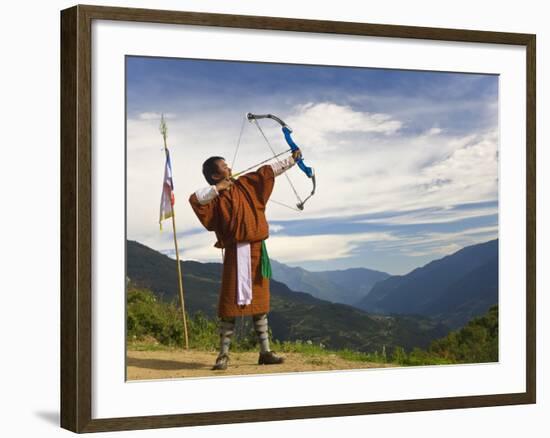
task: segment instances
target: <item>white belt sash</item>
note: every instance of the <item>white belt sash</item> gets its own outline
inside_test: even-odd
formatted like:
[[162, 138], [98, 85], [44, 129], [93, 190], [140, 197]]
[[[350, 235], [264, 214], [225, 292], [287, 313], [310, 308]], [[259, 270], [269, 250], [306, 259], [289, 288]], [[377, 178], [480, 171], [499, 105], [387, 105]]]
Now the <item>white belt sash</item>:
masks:
[[251, 257], [251, 248], [249, 242], [237, 242], [237, 301], [238, 305], [249, 305], [252, 300], [252, 280]]

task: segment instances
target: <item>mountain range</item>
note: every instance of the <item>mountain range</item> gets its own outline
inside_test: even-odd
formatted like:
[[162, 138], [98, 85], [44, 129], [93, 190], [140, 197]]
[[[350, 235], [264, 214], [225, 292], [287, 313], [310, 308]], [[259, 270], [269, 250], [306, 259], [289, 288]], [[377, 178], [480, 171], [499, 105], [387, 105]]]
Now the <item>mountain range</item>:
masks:
[[[466, 325], [471, 320], [486, 313], [492, 305], [498, 304], [498, 239], [466, 247], [448, 256], [435, 260], [404, 275], [391, 276], [387, 273], [362, 268], [337, 271], [313, 272], [272, 261], [270, 326], [278, 340], [309, 340], [335, 348], [349, 348], [361, 351], [372, 351], [399, 345], [406, 349], [427, 347], [430, 342]], [[134, 282], [150, 289], [163, 301], [178, 300], [176, 261], [135, 241], [127, 241], [127, 276]], [[199, 311], [215, 319], [222, 267], [221, 263], [202, 263], [194, 261], [181, 261], [181, 265], [185, 294], [186, 309], [191, 315]]]
[[[434, 319], [421, 316], [399, 315], [375, 315], [349, 305], [322, 300], [304, 292], [291, 290], [287, 285], [273, 279], [270, 286], [271, 296], [271, 309], [269, 313], [269, 323], [274, 337], [282, 341], [288, 340], [292, 341], [299, 340], [325, 344], [328, 348], [337, 349], [347, 348], [366, 352], [381, 351], [384, 347], [390, 350], [398, 345], [409, 351], [415, 347], [426, 348], [432, 340], [440, 338], [448, 334], [449, 328], [444, 324]], [[152, 290], [161, 299], [168, 302], [178, 300], [176, 261], [135, 241], [127, 241], [127, 277], [134, 283]], [[215, 319], [222, 267], [220, 263], [201, 263], [192, 261], [181, 262], [186, 309], [191, 315], [199, 311], [211, 318]]]
[[276, 261], [272, 259], [271, 262], [273, 278], [274, 279], [285, 284], [292, 290], [305, 292], [317, 298], [332, 302], [353, 305], [368, 295], [373, 286], [379, 281], [387, 279], [391, 275], [384, 272], [363, 268], [351, 268], [351, 269], [315, 272], [306, 270], [300, 267], [291, 267]]
[[354, 304], [358, 307], [368, 312], [387, 314], [415, 314], [438, 319], [453, 329], [460, 328], [473, 318], [482, 315], [493, 305], [498, 303], [498, 238], [487, 242], [466, 247], [450, 255], [431, 262], [404, 275], [392, 276], [375, 284], [368, 295]]

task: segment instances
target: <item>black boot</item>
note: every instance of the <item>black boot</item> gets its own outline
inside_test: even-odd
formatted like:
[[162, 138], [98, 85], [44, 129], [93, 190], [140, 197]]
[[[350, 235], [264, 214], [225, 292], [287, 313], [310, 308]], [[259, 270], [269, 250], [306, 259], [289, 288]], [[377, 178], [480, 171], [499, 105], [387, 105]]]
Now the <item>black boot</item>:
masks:
[[225, 354], [221, 354], [217, 357], [215, 365], [212, 368], [212, 370], [223, 370], [227, 369], [227, 365], [229, 360], [229, 356], [228, 355], [224, 353]]
[[284, 358], [276, 355], [274, 352], [270, 351], [266, 352], [260, 352], [259, 357], [258, 363], [259, 365], [280, 364], [284, 362]]

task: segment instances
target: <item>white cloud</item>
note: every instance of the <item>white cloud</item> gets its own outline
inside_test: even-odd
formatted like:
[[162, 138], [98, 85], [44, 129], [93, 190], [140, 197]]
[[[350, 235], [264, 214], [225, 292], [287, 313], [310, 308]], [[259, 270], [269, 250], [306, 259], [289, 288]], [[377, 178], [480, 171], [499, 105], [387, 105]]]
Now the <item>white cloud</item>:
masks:
[[439, 134], [443, 132], [442, 129], [441, 129], [437, 127], [433, 127], [427, 131], [426, 134], [427, 135], [434, 135], [434, 136]]
[[[324, 150], [312, 142], [304, 140], [304, 128], [293, 121], [295, 131], [294, 138], [301, 147], [307, 164], [315, 168], [318, 182], [318, 190], [303, 212], [298, 213], [270, 203], [270, 219], [307, 218], [361, 214], [394, 210], [407, 210], [495, 200], [497, 195], [497, 133], [482, 133], [456, 137], [443, 134], [396, 136], [358, 137], [338, 150]], [[195, 115], [181, 116], [169, 123], [169, 143], [173, 159], [176, 194], [181, 196], [181, 179], [184, 174], [185, 187], [193, 190], [205, 184], [199, 167], [208, 155], [221, 155], [232, 161], [240, 126], [240, 115], [229, 120], [224, 114], [213, 114], [208, 118], [199, 118]], [[156, 205], [163, 166], [162, 139], [158, 131], [157, 120], [128, 120], [128, 177], [133, 179], [129, 192], [135, 190], [136, 203], [142, 203], [148, 192], [154, 191], [148, 202]], [[245, 130], [234, 170], [239, 171], [268, 157], [270, 153], [258, 133], [247, 126]], [[273, 199], [289, 204], [296, 202], [285, 178], [280, 178], [274, 188]], [[296, 167], [288, 172], [299, 194], [304, 198], [311, 190], [311, 183]], [[277, 151], [286, 149], [278, 126], [263, 124], [264, 131]]]
[[446, 158], [421, 170], [422, 177], [429, 181], [435, 181], [444, 180], [452, 182], [455, 190], [459, 190], [472, 188], [477, 191], [488, 192], [495, 188], [495, 182], [498, 176], [497, 157], [497, 133], [494, 131], [481, 136], [475, 136], [463, 146], [457, 148]]
[[[160, 121], [162, 114], [157, 112], [143, 112], [138, 115], [139, 120], [151, 120]], [[164, 113], [164, 118], [167, 119], [173, 119], [177, 116], [176, 115], [172, 113]]]
[[312, 147], [333, 150], [338, 148], [337, 136], [348, 133], [377, 134], [395, 134], [402, 126], [402, 122], [395, 119], [389, 114], [363, 112], [354, 110], [350, 106], [337, 104], [329, 102], [315, 103], [309, 103], [298, 106], [286, 121], [297, 130], [302, 141]]
[[[272, 235], [266, 240], [269, 257], [284, 263], [290, 263], [304, 261], [327, 261], [351, 257], [354, 251], [364, 243], [371, 242], [397, 241], [398, 238], [389, 233], [375, 233], [337, 234], [329, 234], [305, 236]], [[216, 240], [215, 234], [205, 231], [179, 236], [178, 241], [181, 260], [194, 260], [202, 262], [222, 262], [221, 250], [213, 246]], [[139, 240], [143, 244], [175, 258], [173, 240], [171, 232], [151, 234]]]
[[267, 241], [267, 246], [270, 257], [275, 259], [283, 263], [293, 263], [303, 261], [325, 261], [346, 258], [350, 257], [358, 247], [367, 242], [394, 241], [399, 239], [390, 233], [382, 233], [374, 232], [372, 233], [340, 234], [328, 234], [304, 236], [295, 236], [281, 235], [271, 236]]
[[[349, 258], [357, 254], [358, 250], [368, 244], [367, 251], [373, 251], [393, 253], [399, 253], [401, 257], [423, 257], [427, 256], [433, 259], [452, 254], [464, 247], [484, 242], [498, 237], [498, 227], [494, 226], [473, 228], [455, 232], [428, 232], [421, 235], [399, 236], [389, 232], [376, 232], [345, 234], [328, 234], [297, 236], [283, 235], [271, 235], [267, 242], [268, 252], [271, 258], [286, 264], [292, 264], [308, 262], [327, 262]], [[184, 260], [194, 260], [202, 262], [222, 262], [221, 250], [213, 246], [215, 242], [215, 235], [206, 231], [199, 232], [179, 237], [180, 258]], [[174, 249], [173, 242], [170, 232], [164, 235], [156, 234], [139, 241], [144, 244], [170, 255], [173, 259]]]
[[394, 225], [432, 224], [439, 223], [448, 223], [462, 220], [491, 215], [498, 214], [498, 206], [493, 207], [473, 208], [465, 210], [455, 209], [449, 206], [445, 206], [440, 209], [424, 211], [414, 211], [405, 214], [389, 215], [385, 217], [369, 219], [354, 221], [354, 223], [368, 223]]
[[[127, 208], [128, 238], [140, 240], [159, 229], [158, 223], [165, 159], [162, 137], [158, 128], [158, 120], [129, 119], [127, 123]], [[191, 193], [207, 184], [201, 172], [202, 162], [211, 155], [224, 155], [231, 150], [228, 146], [229, 127], [226, 131], [221, 123], [217, 124], [215, 120], [197, 120], [190, 117], [173, 119], [168, 125], [168, 143], [170, 150], [173, 169], [176, 201], [175, 205], [178, 231], [190, 230], [201, 225], [191, 209], [188, 200]], [[231, 140], [230, 144], [234, 147], [235, 143]]]
[[[302, 261], [326, 261], [350, 257], [357, 248], [363, 244], [369, 242], [376, 243], [388, 241], [395, 241], [399, 239], [390, 233], [372, 233], [340, 234], [329, 234], [305, 236], [272, 235], [266, 240], [269, 257], [284, 263], [290, 263]], [[194, 260], [204, 262], [222, 262], [221, 250], [213, 246], [216, 240], [214, 233], [200, 231], [196, 233], [179, 236], [178, 240], [181, 260]], [[139, 240], [143, 244], [175, 258], [173, 240], [171, 232], [154, 234]]]
[[[490, 208], [470, 211], [440, 210], [454, 205], [496, 200], [498, 185], [497, 132], [492, 130], [454, 137], [436, 127], [420, 134], [404, 135], [400, 130], [402, 125], [395, 117], [355, 111], [350, 107], [326, 103], [301, 105], [294, 114], [279, 113], [294, 129], [294, 138], [301, 147], [307, 164], [315, 168], [318, 182], [317, 192], [300, 214], [270, 202], [267, 211], [268, 221], [351, 216], [378, 212], [432, 209], [438, 212], [422, 214], [408, 213], [408, 217], [397, 216], [391, 220], [396, 224], [408, 219], [414, 223], [441, 223], [493, 212]], [[223, 155], [230, 161], [235, 151], [242, 116], [225, 108], [210, 113], [208, 117], [197, 113], [180, 113], [169, 122], [169, 144], [173, 161], [178, 232], [202, 228], [186, 200], [192, 192], [206, 184], [200, 170], [202, 162], [210, 155]], [[158, 216], [164, 164], [164, 156], [157, 117], [128, 119], [128, 170], [128, 237], [145, 243], [156, 249], [171, 250], [173, 243], [158, 233]], [[273, 234], [269, 240], [274, 250], [283, 252], [282, 261], [296, 260], [294, 245], [310, 257], [327, 257], [327, 248], [331, 248], [329, 256], [336, 258], [348, 257], [354, 248], [355, 237], [314, 237], [310, 240], [286, 240], [287, 246], [279, 246], [276, 239], [292, 239], [287, 236], [279, 236], [281, 229], [272, 226]], [[264, 141], [251, 125], [246, 125], [234, 171], [241, 170], [270, 156]], [[219, 260], [219, 250], [212, 248], [215, 238], [205, 231], [200, 237], [186, 237], [181, 256], [204, 260]], [[278, 177], [272, 198], [291, 205], [296, 202], [284, 177]], [[267, 122], [261, 125], [276, 150], [287, 149], [279, 127]], [[311, 183], [296, 167], [287, 172], [300, 194], [305, 197], [311, 190]], [[329, 143], [343, 133], [353, 135], [343, 143]], [[441, 240], [441, 248], [453, 242]], [[397, 246], [408, 243], [400, 239]], [[308, 250], [308, 245], [313, 245], [315, 250]]]
[[[205, 230], [194, 233], [182, 235], [178, 235], [178, 243], [180, 259], [185, 260], [193, 260], [203, 262], [222, 262], [221, 249], [214, 247], [216, 241], [215, 234]], [[143, 244], [160, 252], [168, 255], [175, 259], [175, 250], [172, 231], [171, 227], [163, 232], [151, 233], [142, 236], [138, 241]]]
[[407, 248], [399, 248], [399, 251], [404, 255], [414, 257], [428, 256], [433, 257], [439, 256], [443, 257], [455, 253], [463, 247], [456, 243], [450, 243], [446, 245], [440, 245], [436, 246], [424, 251], [415, 249]]
[[488, 226], [486, 227], [477, 227], [455, 232], [429, 232], [411, 236], [400, 236], [397, 244], [391, 242], [387, 243], [382, 241], [379, 245], [380, 249], [389, 251], [394, 250], [402, 252], [403, 255], [416, 256], [425, 256], [448, 255], [464, 247], [488, 241], [498, 237], [498, 226]]

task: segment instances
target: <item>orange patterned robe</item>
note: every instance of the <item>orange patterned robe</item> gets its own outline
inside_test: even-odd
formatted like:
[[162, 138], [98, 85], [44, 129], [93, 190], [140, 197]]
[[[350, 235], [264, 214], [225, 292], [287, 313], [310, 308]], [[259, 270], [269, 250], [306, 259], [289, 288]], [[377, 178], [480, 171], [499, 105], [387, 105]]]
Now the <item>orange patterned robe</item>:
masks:
[[[190, 197], [189, 201], [195, 213], [200, 221], [207, 230], [215, 232], [217, 239], [215, 246], [219, 248], [224, 248], [224, 257], [221, 289], [218, 304], [218, 317], [231, 317], [265, 313], [269, 312], [270, 302], [269, 279], [263, 278], [261, 272], [261, 242], [269, 237], [269, 229], [265, 214], [266, 204], [273, 190], [275, 177], [274, 171], [270, 165], [266, 165], [259, 168], [256, 172], [252, 172], [239, 177], [230, 189], [221, 191], [219, 195], [207, 204], [201, 205], [194, 192]], [[252, 285], [252, 301], [249, 305], [239, 306], [237, 302], [237, 242], [250, 242], [251, 250]]]

